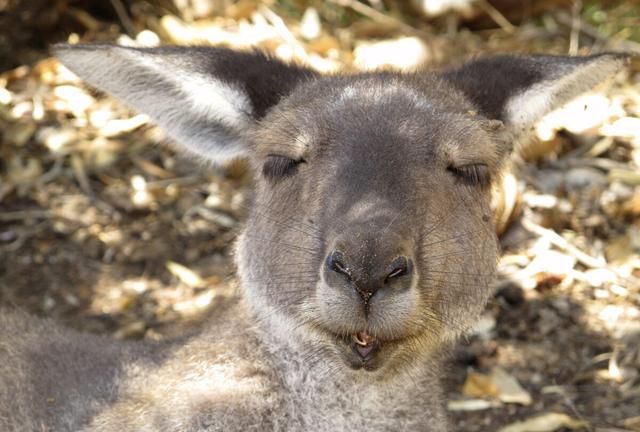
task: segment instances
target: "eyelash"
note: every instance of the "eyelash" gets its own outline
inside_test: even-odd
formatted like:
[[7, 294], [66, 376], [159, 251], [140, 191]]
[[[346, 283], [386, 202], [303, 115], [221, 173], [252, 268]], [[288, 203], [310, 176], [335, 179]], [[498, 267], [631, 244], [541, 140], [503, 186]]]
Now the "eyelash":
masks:
[[[299, 164], [307, 162], [303, 159], [296, 160], [285, 156], [275, 155], [269, 155], [263, 167], [263, 175], [270, 180], [277, 180], [294, 175], [297, 171]], [[452, 173], [455, 177], [468, 184], [472, 185], [487, 186], [490, 181], [490, 177], [487, 165], [481, 164], [471, 164], [457, 167], [453, 166], [449, 166], [447, 170]]]
[[446, 169], [453, 174], [458, 179], [470, 185], [487, 186], [490, 182], [490, 176], [488, 166], [484, 164], [468, 164], [470, 165], [457, 166], [450, 166]]
[[274, 155], [268, 155], [262, 170], [264, 176], [270, 180], [277, 180], [294, 175], [297, 171], [299, 164], [307, 162], [303, 159], [292, 159], [286, 156]]

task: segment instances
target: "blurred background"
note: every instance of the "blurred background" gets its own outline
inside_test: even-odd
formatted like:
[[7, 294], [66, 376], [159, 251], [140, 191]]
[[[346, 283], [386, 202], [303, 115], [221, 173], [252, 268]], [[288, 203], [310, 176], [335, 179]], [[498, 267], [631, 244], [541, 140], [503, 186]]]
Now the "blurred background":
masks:
[[[236, 293], [231, 247], [246, 209], [250, 176], [242, 162], [223, 168], [208, 168], [174, 154], [164, 143], [166, 138], [147, 118], [88, 88], [47, 53], [54, 42], [116, 42], [127, 45], [210, 44], [245, 49], [258, 46], [285, 60], [301, 62], [323, 72], [392, 68], [438, 68], [480, 55], [501, 52], [531, 52], [577, 55], [608, 50], [640, 53], [640, 1], [535, 0], [264, 0], [0, 0], [0, 304], [21, 307], [39, 315], [52, 316], [75, 328], [125, 338], [162, 339], [203, 321], [222, 301]], [[533, 139], [520, 145], [518, 154], [495, 192], [496, 225], [504, 250], [495, 287], [496, 294], [477, 326], [455, 351], [447, 378], [448, 408], [458, 431], [640, 431], [640, 64], [636, 58], [627, 70], [545, 119], [536, 127]]]

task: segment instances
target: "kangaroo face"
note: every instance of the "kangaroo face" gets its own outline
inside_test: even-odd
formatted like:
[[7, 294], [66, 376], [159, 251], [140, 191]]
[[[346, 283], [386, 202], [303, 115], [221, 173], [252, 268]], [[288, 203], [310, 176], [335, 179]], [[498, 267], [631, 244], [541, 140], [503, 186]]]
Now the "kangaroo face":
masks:
[[396, 77], [372, 75], [347, 79], [333, 78], [306, 86], [265, 117], [255, 136], [256, 153], [251, 157], [256, 173], [255, 203], [241, 245], [242, 281], [250, 297], [258, 297], [265, 308], [282, 315], [297, 331], [294, 336], [309, 343], [316, 360], [326, 361], [325, 356], [342, 358], [348, 366], [373, 371], [393, 360], [411, 361], [467, 327], [484, 306], [496, 259], [497, 245], [491, 222], [488, 187], [505, 149], [488, 120], [478, 120], [465, 100], [451, 101], [428, 89], [443, 84], [437, 80], [402, 81]]
[[298, 66], [287, 65], [259, 53], [241, 53], [219, 48], [177, 47], [145, 49], [101, 46], [58, 46], [57, 52], [63, 63], [94, 86], [110, 92], [152, 116], [184, 150], [217, 163], [236, 157], [247, 157], [255, 171], [255, 202], [238, 246], [237, 261], [245, 298], [268, 335], [299, 350], [308, 362], [325, 365], [332, 371], [388, 377], [424, 360], [445, 342], [466, 329], [484, 308], [498, 253], [491, 220], [489, 188], [511, 146], [511, 140], [526, 130], [543, 115], [617, 71], [624, 64], [624, 56], [608, 54], [574, 58], [546, 56], [501, 56], [477, 60], [450, 71], [411, 74], [383, 73], [324, 76]]

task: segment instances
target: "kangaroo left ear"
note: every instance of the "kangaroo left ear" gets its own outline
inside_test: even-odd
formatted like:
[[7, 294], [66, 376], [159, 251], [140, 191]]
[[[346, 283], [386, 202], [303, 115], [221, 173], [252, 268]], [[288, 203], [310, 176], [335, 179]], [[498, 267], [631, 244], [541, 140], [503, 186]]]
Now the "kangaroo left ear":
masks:
[[116, 96], [137, 110], [150, 115], [177, 144], [189, 152], [213, 162], [223, 162], [242, 155], [251, 150], [246, 138], [248, 129], [300, 83], [316, 76], [314, 72], [298, 66], [286, 64], [259, 52], [237, 52], [229, 49], [210, 47], [182, 47], [132, 48], [114, 45], [56, 45], [53, 50], [63, 64], [92, 86]]
[[575, 57], [536, 55], [519, 56], [511, 55], [488, 57], [469, 62], [459, 68], [444, 72], [441, 76], [460, 90], [475, 104], [482, 115], [490, 119], [502, 120], [511, 133], [519, 134], [527, 130], [537, 122], [540, 118], [603, 81], [617, 72], [627, 63], [629, 55], [606, 53], [584, 57]]

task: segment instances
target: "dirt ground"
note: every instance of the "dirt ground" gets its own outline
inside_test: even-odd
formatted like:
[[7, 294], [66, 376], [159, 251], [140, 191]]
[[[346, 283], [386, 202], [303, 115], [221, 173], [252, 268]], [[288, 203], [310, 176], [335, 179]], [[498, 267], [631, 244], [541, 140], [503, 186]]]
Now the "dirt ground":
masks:
[[[479, 54], [502, 52], [588, 53], [608, 49], [640, 52], [640, 2], [609, 2], [606, 8], [597, 3], [548, 2], [528, 15], [514, 12], [511, 2], [492, 2], [471, 18], [459, 13], [429, 18], [399, 2], [206, 1], [140, 1], [92, 2], [79, 0], [35, 1], [0, 1], [0, 210], [0, 303], [55, 318], [74, 328], [126, 338], [164, 338], [200, 322], [215, 312], [220, 300], [236, 294], [231, 248], [243, 221], [251, 179], [241, 162], [225, 168], [211, 168], [173, 154], [160, 130], [116, 101], [87, 89], [46, 53], [49, 44], [61, 41], [114, 41], [143, 44], [208, 42], [236, 46], [259, 46], [285, 58], [306, 62], [321, 70], [437, 66]], [[576, 430], [591, 431], [640, 431], [640, 66], [636, 60], [623, 74], [539, 125], [534, 141], [522, 145], [502, 186], [496, 189], [496, 218], [503, 245], [495, 296], [477, 327], [454, 350], [448, 375], [449, 407], [457, 431], [532, 431]], [[538, 429], [517, 423], [540, 416]]]

